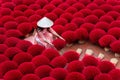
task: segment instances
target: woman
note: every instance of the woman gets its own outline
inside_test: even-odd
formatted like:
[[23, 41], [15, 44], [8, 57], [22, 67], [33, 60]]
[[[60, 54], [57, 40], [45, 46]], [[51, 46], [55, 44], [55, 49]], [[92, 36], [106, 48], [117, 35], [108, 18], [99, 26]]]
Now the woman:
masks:
[[35, 42], [36, 44], [40, 44], [41, 45], [46, 47], [44, 48], [55, 48], [53, 44], [52, 43], [54, 39], [59, 38], [64, 40], [61, 36], [56, 33], [51, 27], [52, 25], [53, 27], [53, 22], [49, 19], [47, 17], [43, 17], [42, 19], [37, 22], [37, 26], [38, 26], [36, 30], [35, 38]]

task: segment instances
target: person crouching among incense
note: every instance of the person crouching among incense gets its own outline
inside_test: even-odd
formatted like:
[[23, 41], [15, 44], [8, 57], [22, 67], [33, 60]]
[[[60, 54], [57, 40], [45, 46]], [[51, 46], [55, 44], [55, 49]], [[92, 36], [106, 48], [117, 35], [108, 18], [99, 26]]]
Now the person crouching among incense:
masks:
[[37, 44], [44, 46], [46, 48], [55, 48], [56, 49], [54, 45], [52, 44], [53, 40], [57, 39], [58, 38], [62, 39], [63, 40], [64, 40], [61, 36], [56, 33], [51, 27], [53, 26], [53, 22], [49, 19], [46, 17], [44, 17], [38, 21], [37, 24], [37, 28], [34, 30], [36, 30], [34, 43]]

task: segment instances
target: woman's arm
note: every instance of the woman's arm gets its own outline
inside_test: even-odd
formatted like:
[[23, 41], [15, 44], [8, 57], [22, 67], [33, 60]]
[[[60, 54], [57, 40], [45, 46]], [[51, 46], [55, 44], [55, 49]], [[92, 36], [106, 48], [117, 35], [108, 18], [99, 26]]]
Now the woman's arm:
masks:
[[54, 35], [65, 41], [65, 39], [63, 38], [51, 28], [48, 30]]

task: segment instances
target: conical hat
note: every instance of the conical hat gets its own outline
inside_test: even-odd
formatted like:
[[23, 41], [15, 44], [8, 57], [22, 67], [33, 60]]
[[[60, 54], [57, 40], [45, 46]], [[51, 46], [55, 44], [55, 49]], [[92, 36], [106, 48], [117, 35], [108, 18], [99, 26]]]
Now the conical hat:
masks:
[[53, 24], [53, 21], [46, 17], [44, 17], [37, 22], [37, 26], [41, 28], [51, 28], [49, 27], [53, 26], [54, 22]]

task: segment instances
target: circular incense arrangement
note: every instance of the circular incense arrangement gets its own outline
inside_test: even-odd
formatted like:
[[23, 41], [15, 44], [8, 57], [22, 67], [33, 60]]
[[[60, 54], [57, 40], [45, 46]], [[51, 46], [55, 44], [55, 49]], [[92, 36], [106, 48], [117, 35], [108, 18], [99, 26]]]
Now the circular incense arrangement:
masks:
[[[0, 3], [0, 79], [3, 80], [120, 80], [120, 70], [116, 66], [119, 60], [120, 56], [120, 0], [1, 0]], [[58, 37], [54, 39], [50, 44], [53, 48], [47, 48], [44, 46], [36, 44], [35, 40], [36, 30], [38, 27], [43, 28], [51, 28]], [[80, 47], [74, 48], [74, 45], [82, 46], [87, 44], [87, 42], [91, 43], [91, 46], [100, 46], [98, 47], [107, 53], [105, 54], [102, 52], [96, 53], [97, 48], [86, 47], [82, 48]], [[106, 54], [112, 56], [110, 60], [103, 60], [103, 58], [107, 58]], [[64, 50], [67, 48], [69, 50]]]

